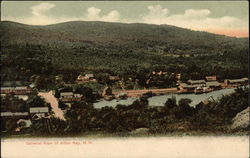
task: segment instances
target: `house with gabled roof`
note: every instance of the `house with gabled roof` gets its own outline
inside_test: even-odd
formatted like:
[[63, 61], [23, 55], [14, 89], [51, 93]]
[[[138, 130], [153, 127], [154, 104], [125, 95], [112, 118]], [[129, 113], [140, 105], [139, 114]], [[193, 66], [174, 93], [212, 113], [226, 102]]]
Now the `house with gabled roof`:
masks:
[[39, 118], [44, 117], [49, 114], [49, 107], [30, 107], [29, 111], [32, 118], [34, 117], [34, 116]]
[[67, 102], [80, 101], [83, 99], [83, 95], [82, 95], [78, 93], [68, 92], [62, 92], [61, 91], [59, 100], [63, 102]]
[[81, 75], [82, 74], [78, 75], [76, 82], [77, 83], [84, 83], [91, 82], [95, 82], [98, 81], [94, 78], [94, 74], [89, 74]]
[[225, 79], [224, 82], [225, 85], [230, 86], [228, 85], [234, 86], [238, 86], [246, 84], [248, 84], [249, 79], [245, 77], [246, 78], [236, 79]]

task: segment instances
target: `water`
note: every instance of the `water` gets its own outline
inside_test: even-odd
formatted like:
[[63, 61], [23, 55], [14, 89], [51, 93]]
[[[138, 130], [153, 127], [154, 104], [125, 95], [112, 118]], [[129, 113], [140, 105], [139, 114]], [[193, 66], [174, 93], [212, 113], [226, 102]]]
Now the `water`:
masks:
[[[175, 96], [177, 101], [177, 102], [182, 98], [187, 98], [192, 100], [190, 106], [194, 106], [198, 104], [211, 96], [216, 100], [217, 99], [221, 97], [223, 96], [221, 95], [226, 95], [234, 92], [234, 88], [229, 88], [231, 89], [224, 89], [213, 91], [208, 93], [200, 94], [167, 94], [158, 96], [154, 96], [148, 99], [149, 101], [149, 105], [152, 106], [163, 106], [167, 99], [173, 97], [171, 96]], [[114, 100], [110, 101], [102, 100], [96, 103], [94, 103], [94, 107], [97, 108], [101, 108], [106, 106], [115, 107], [117, 104], [128, 105], [132, 104], [137, 98], [129, 98], [125, 100]]]
[[217, 99], [221, 97], [223, 96], [221, 95], [226, 95], [234, 92], [234, 89], [223, 89], [221, 90], [213, 91], [208, 93], [198, 94], [175, 94], [171, 95], [171, 94], [161, 96], [157, 96], [150, 98], [149, 99], [149, 105], [154, 106], [163, 106], [167, 99], [173, 97], [171, 96], [175, 96], [177, 103], [180, 99], [184, 98], [187, 98], [192, 100], [192, 103], [191, 101], [190, 106], [194, 106], [207, 99], [211, 96], [216, 100]]

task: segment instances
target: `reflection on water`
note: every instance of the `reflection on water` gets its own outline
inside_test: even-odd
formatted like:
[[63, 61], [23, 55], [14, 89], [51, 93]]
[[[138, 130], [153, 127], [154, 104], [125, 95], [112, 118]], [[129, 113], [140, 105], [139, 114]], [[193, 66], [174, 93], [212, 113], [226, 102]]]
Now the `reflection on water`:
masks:
[[156, 96], [149, 99], [149, 105], [156, 106], [163, 106], [167, 99], [173, 97], [171, 96], [175, 96], [177, 101], [177, 102], [182, 98], [187, 98], [192, 100], [191, 104], [189, 105], [194, 106], [198, 104], [202, 101], [209, 98], [211, 95], [215, 100], [217, 99], [223, 95], [226, 95], [234, 92], [234, 89], [221, 89], [223, 90], [219, 90], [208, 93], [198, 94], [176, 94], [172, 95]]
[[[226, 95], [234, 92], [234, 89], [232, 88], [228, 89], [223, 89], [215, 91], [209, 93], [199, 94], [169, 94], [157, 96], [152, 97], [148, 99], [149, 101], [149, 105], [152, 106], [163, 106], [167, 99], [173, 97], [171, 96], [175, 96], [177, 101], [177, 102], [182, 98], [187, 98], [192, 100], [191, 106], [195, 106], [196, 105], [202, 101], [212, 96], [215, 100], [219, 98], [223, 95]], [[132, 102], [139, 98], [129, 98], [125, 100], [116, 101], [118, 100], [107, 101], [103, 100], [96, 103], [94, 105], [95, 108], [101, 108], [107, 106], [115, 107], [117, 104], [128, 105], [132, 104]]]

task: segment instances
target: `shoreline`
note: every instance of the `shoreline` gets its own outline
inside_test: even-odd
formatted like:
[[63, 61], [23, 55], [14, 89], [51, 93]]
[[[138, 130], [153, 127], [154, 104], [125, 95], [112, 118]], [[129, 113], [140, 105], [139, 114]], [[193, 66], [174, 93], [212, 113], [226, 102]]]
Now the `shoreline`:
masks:
[[[141, 96], [146, 93], [151, 92], [155, 95], [157, 96], [167, 94], [196, 94], [194, 91], [182, 91], [177, 88], [173, 87], [175, 88], [170, 88], [154, 89], [147, 89], [131, 90], [127, 90], [115, 91], [114, 90], [113, 95], [118, 95], [120, 93], [127, 93], [127, 97], [132, 98], [137, 98]], [[211, 91], [205, 92], [202, 93], [201, 94], [205, 93], [209, 93], [215, 91], [225, 89], [231, 89], [244, 86], [244, 85], [237, 86], [233, 86], [229, 85], [230, 86], [223, 86], [219, 89], [212, 89]], [[199, 95], [200, 93], [198, 94], [196, 95]]]

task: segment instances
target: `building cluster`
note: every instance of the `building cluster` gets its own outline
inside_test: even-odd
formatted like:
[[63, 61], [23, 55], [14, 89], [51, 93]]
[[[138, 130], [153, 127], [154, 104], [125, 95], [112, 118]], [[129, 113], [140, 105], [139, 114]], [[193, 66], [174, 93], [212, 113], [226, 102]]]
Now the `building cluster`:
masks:
[[188, 80], [187, 83], [183, 83], [183, 82], [178, 83], [178, 89], [180, 92], [181, 93], [202, 93], [209, 92], [213, 90], [219, 89], [223, 87], [235, 87], [243, 85], [247, 83], [248, 83], [248, 78], [236, 79], [232, 80], [228, 79], [224, 80], [224, 83], [219, 83], [217, 80], [216, 76], [207, 76], [206, 75], [205, 80]]
[[[29, 110], [29, 112], [1, 112], [1, 118], [16, 118], [17, 120], [17, 128], [14, 130], [17, 132], [21, 131], [21, 130], [29, 128], [32, 124], [32, 121], [30, 120], [35, 120], [46, 117], [49, 117], [50, 113], [49, 107], [30, 107]], [[4, 129], [1, 130], [4, 131]]]
[[79, 75], [76, 80], [76, 83], [80, 84], [83, 83], [93, 82], [97, 82], [97, 80], [95, 79], [93, 74], [86, 74], [84, 75]]
[[199, 93], [208, 92], [212, 90], [213, 89], [217, 89], [221, 88], [221, 84], [217, 81], [216, 76], [207, 76], [205, 78], [207, 79], [203, 80], [188, 80], [187, 83], [182, 83], [181, 81], [178, 85], [178, 89], [183, 93], [194, 93], [192, 92]]
[[50, 111], [49, 112], [49, 107], [30, 107], [29, 110], [29, 112], [1, 112], [1, 117], [18, 117], [23, 116], [28, 118], [28, 117], [32, 118], [36, 117], [37, 118], [45, 117], [48, 116], [48, 115]]
[[[49, 107], [29, 107], [27, 111], [23, 112], [15, 112], [8, 110], [1, 111], [1, 118], [15, 118], [19, 121], [17, 121], [18, 128], [16, 129], [17, 131], [23, 129], [30, 127], [31, 123], [31, 120], [36, 119], [38, 119], [44, 117], [48, 117], [50, 112]], [[26, 84], [22, 82], [18, 81], [10, 81], [6, 82], [3, 82], [1, 85], [1, 97], [5, 97], [9, 95], [14, 95], [15, 97], [22, 98], [23, 100], [27, 100], [23, 98], [29, 98], [30, 95], [38, 93], [37, 92], [37, 91], [34, 84]], [[4, 109], [3, 106], [2, 109]]]
[[[248, 84], [249, 78], [233, 79], [225, 79], [224, 82], [218, 82], [217, 77], [215, 76], [207, 76], [203, 79], [199, 80], [189, 80], [185, 83], [180, 81], [181, 75], [177, 73], [176, 78], [178, 81], [178, 86], [176, 92], [185, 93], [204, 93], [212, 91], [217, 89], [230, 87], [236, 87]], [[16, 118], [20, 119], [17, 122], [19, 129], [26, 128], [30, 127], [31, 123], [31, 120], [34, 120], [46, 117], [50, 117], [50, 107], [29, 107], [29, 110], [25, 112], [21, 112], [1, 111], [1, 118]], [[16, 82], [10, 82], [1, 85], [1, 97], [4, 97], [8, 95], [23, 96], [28, 96], [32, 94], [36, 94], [37, 92], [34, 84], [24, 84], [20, 82], [14, 81]], [[58, 100], [64, 103], [69, 104], [76, 101], [81, 101], [85, 98], [83, 95], [74, 91], [66, 91], [60, 90], [58, 94], [59, 94]], [[115, 98], [120, 99], [127, 98], [129, 94], [125, 93], [126, 92], [114, 94], [111, 87], [105, 87], [100, 95], [106, 100], [111, 100]], [[77, 83], [97, 82], [93, 74], [87, 74], [83, 75], [79, 75], [77, 78]], [[118, 76], [109, 76], [109, 79], [113, 81], [120, 81]], [[154, 72], [155, 75], [161, 75], [166, 72]]]
[[33, 93], [34, 91], [35, 93], [35, 85], [33, 84], [26, 85], [19, 81], [13, 81], [11, 82], [6, 82], [2, 84], [4, 85], [1, 85], [1, 95], [3, 96], [8, 94], [21, 95], [28, 95]]
[[[94, 74], [89, 74], [81, 75], [82, 74], [78, 75], [78, 76], [75, 82], [78, 84], [80, 84], [92, 82], [97, 82], [97, 81], [94, 76]], [[121, 79], [117, 76], [114, 76], [110, 75], [109, 78], [110, 81], [118, 81]]]

